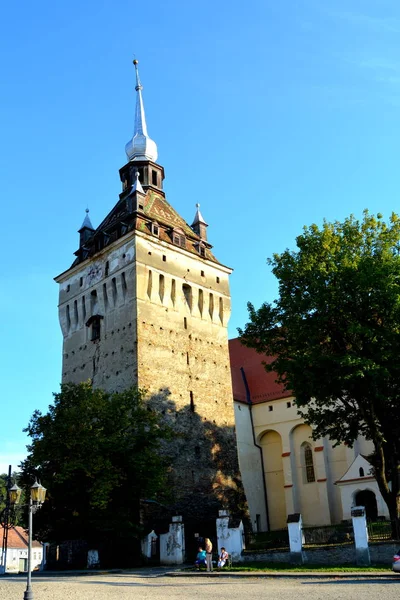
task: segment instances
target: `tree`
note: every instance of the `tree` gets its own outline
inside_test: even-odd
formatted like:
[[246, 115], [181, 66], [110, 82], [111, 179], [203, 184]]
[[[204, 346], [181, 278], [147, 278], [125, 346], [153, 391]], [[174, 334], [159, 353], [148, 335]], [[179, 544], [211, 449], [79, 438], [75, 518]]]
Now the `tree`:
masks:
[[371, 458], [376, 479], [393, 521], [398, 522], [400, 435], [400, 219], [394, 213], [387, 224], [378, 213], [376, 218], [365, 211], [361, 222], [351, 216], [344, 221], [306, 227], [296, 241], [298, 250], [276, 254], [268, 261], [279, 282], [279, 298], [272, 303], [265, 303], [257, 310], [249, 303], [249, 321], [240, 335], [244, 344], [274, 358], [267, 370], [276, 371], [280, 382], [295, 395], [297, 407], [307, 423], [312, 426], [314, 439], [326, 436], [338, 443], [353, 445], [359, 433], [373, 442], [375, 451]]
[[161, 427], [156, 413], [148, 410], [144, 402], [144, 391], [133, 389], [121, 393], [109, 394], [101, 390], [92, 388], [90, 383], [76, 384], [62, 384], [60, 393], [54, 394], [54, 401], [46, 415], [35, 410], [26, 430], [32, 441], [28, 449], [28, 457], [22, 464], [21, 481], [29, 487], [36, 476], [47, 489], [47, 500], [34, 519], [41, 539], [58, 542], [68, 539], [83, 539], [91, 543], [139, 538], [140, 532], [140, 499], [145, 498], [157, 499], [164, 487], [168, 464], [167, 458], [160, 451], [161, 443], [170, 436], [167, 427]]

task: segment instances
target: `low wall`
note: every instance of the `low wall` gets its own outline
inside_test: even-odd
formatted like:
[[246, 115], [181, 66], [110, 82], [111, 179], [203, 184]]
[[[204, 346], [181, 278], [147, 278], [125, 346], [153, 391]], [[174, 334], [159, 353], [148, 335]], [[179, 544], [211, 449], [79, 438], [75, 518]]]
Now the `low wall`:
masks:
[[[356, 565], [356, 554], [354, 544], [344, 544], [321, 547], [309, 548], [304, 548], [304, 562], [315, 565], [330, 565], [330, 566], [347, 564], [352, 565]], [[369, 544], [371, 563], [390, 565], [394, 556], [400, 548], [400, 542], [377, 542]], [[246, 551], [242, 553], [241, 560], [245, 562], [257, 561], [290, 563], [290, 554], [289, 549], [286, 551], [282, 550], [260, 551]]]

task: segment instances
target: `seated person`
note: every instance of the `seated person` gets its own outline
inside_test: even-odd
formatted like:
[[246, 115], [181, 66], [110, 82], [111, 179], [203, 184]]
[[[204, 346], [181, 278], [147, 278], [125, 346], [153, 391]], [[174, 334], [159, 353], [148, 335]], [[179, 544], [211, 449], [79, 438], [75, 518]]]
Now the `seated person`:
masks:
[[203, 547], [199, 547], [195, 562], [195, 565], [199, 571], [201, 565], [206, 566], [206, 551], [201, 548]]
[[223, 547], [221, 547], [221, 552], [218, 561], [218, 568], [220, 568], [224, 567], [229, 557], [229, 555], [225, 548]]

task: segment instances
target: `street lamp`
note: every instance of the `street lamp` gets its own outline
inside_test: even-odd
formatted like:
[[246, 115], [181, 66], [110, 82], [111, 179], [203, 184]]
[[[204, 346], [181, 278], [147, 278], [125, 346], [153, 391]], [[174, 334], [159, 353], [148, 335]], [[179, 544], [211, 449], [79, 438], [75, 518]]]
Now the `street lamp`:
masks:
[[[39, 483], [36, 480], [30, 491], [31, 491], [29, 501], [29, 514], [28, 537], [28, 563], [27, 586], [24, 595], [24, 600], [33, 600], [33, 594], [31, 586], [31, 564], [32, 542], [32, 515], [44, 502], [46, 494], [46, 489]], [[15, 495], [19, 498], [21, 491], [15, 486]]]

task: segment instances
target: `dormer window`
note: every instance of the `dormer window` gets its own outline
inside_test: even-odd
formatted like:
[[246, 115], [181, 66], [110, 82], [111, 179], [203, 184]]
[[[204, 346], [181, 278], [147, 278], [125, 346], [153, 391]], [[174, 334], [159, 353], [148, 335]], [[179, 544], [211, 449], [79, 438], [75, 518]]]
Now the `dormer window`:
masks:
[[90, 327], [91, 331], [91, 333], [90, 337], [91, 341], [95, 341], [100, 340], [101, 334], [101, 321], [104, 317], [101, 315], [97, 314], [91, 316], [86, 323], [86, 327]]
[[157, 223], [152, 223], [151, 228], [152, 234], [158, 237], [159, 235], [159, 227]]
[[204, 244], [200, 242], [197, 246], [197, 249], [201, 257], [206, 257], [206, 248]]
[[186, 238], [184, 233], [182, 229], [177, 229], [172, 231], [172, 238], [173, 244], [174, 244], [182, 248], [186, 248]]

